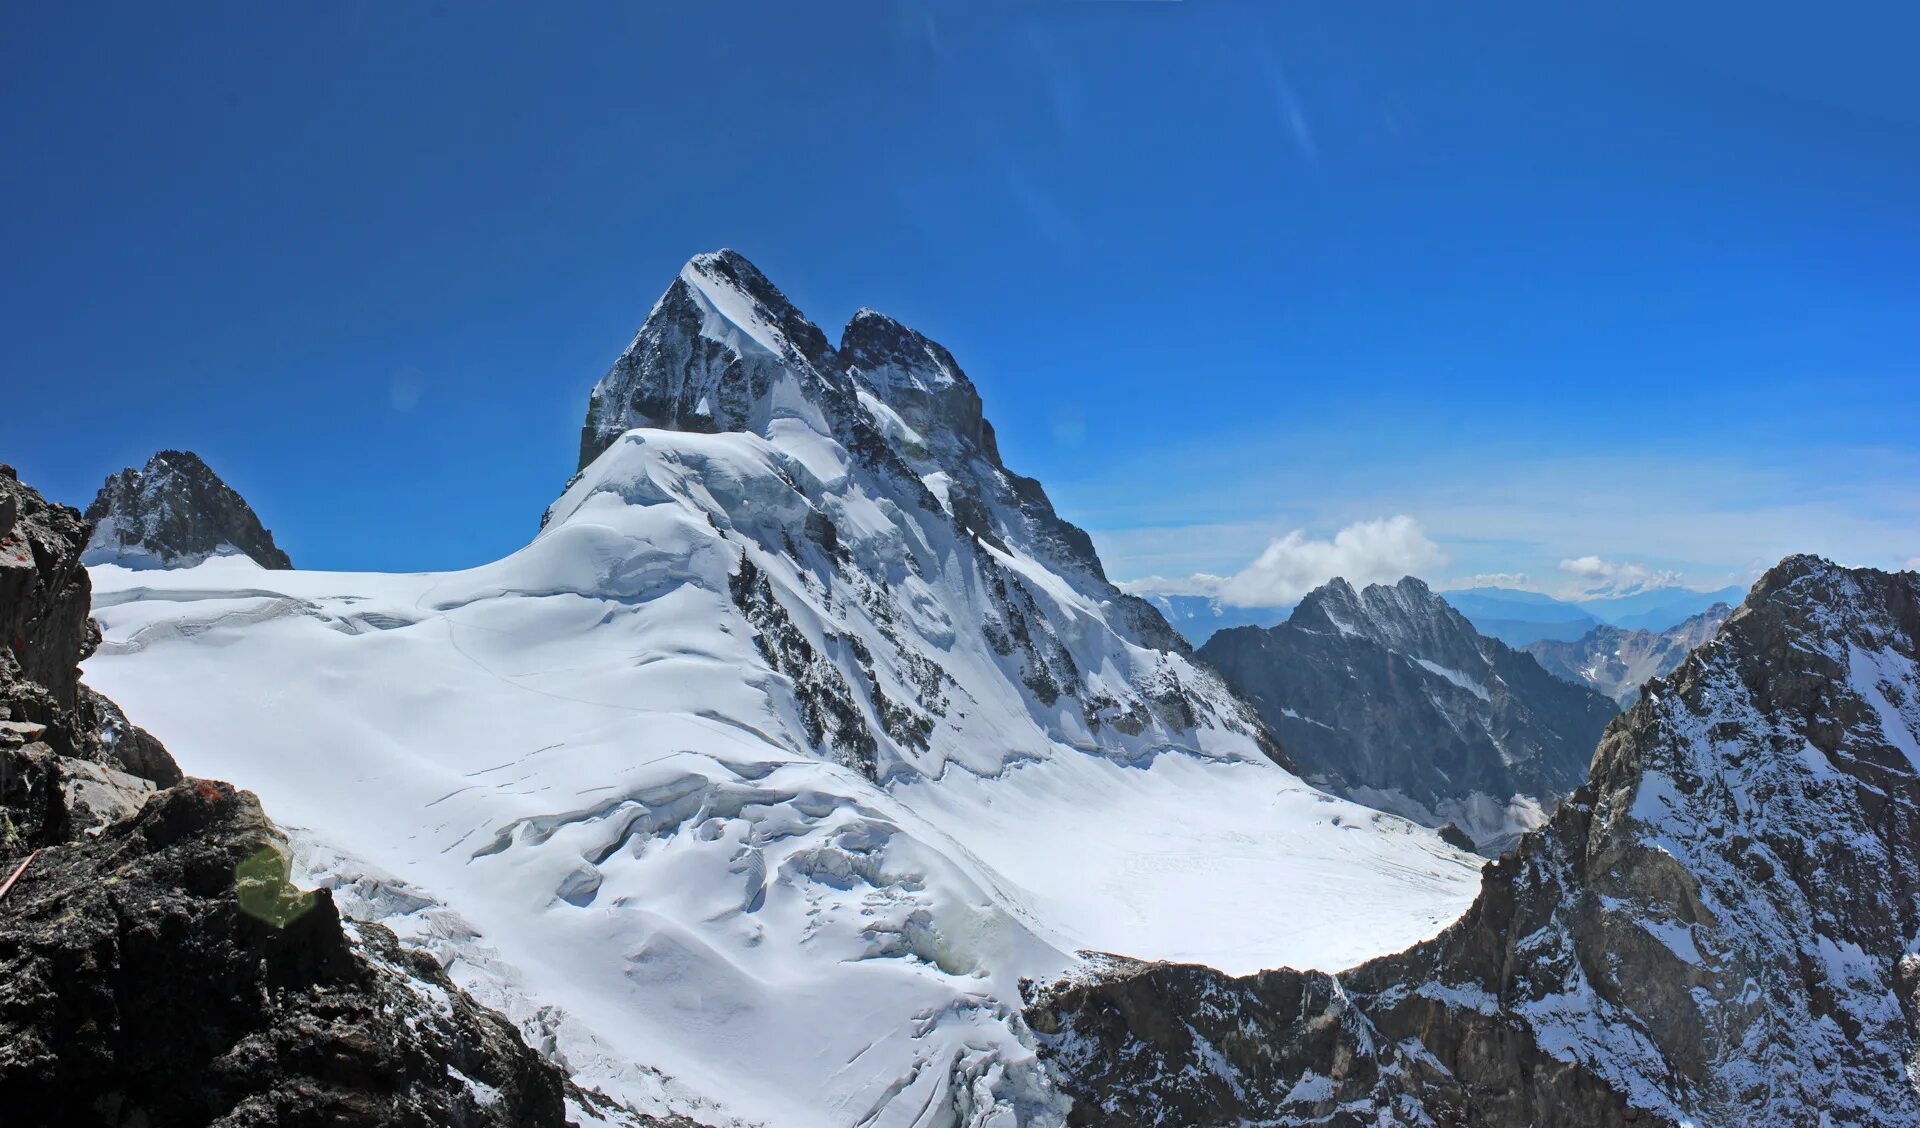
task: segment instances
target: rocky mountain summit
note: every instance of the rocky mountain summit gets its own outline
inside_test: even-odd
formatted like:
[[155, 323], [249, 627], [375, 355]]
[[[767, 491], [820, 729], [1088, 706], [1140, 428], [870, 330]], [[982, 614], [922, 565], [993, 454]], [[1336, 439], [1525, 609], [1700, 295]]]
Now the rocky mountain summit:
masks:
[[1618, 702], [1623, 708], [1630, 705], [1644, 682], [1675, 670], [1689, 652], [1711, 640], [1733, 611], [1727, 603], [1717, 603], [1707, 610], [1665, 630], [1633, 629], [1601, 624], [1573, 642], [1542, 638], [1524, 647], [1550, 673], [1565, 680], [1588, 685]]
[[78, 511], [52, 504], [0, 466], [0, 653], [0, 878], [14, 877], [0, 904], [0, 1105], [10, 1123], [120, 1126], [259, 1125], [561, 1125], [570, 1099], [605, 1123], [643, 1123], [595, 1095], [570, 1091], [564, 1075], [525, 1046], [514, 1027], [460, 993], [433, 960], [398, 946], [383, 927], [344, 922], [326, 891], [302, 892], [289, 885], [286, 841], [251, 794], [219, 782], [183, 777], [165, 748], [79, 680], [77, 667], [100, 639], [88, 615], [90, 580], [79, 562], [87, 529]]
[[1483, 848], [1496, 850], [1544, 819], [1556, 803], [1584, 780], [1595, 742], [1616, 709], [1604, 696], [1548, 675], [1532, 657], [1479, 634], [1467, 620], [1417, 578], [1406, 577], [1394, 585], [1370, 585], [1361, 591], [1339, 578], [1306, 595], [1287, 621], [1271, 628], [1241, 627], [1218, 631], [1197, 653], [1253, 702], [1292, 760], [1314, 782], [1367, 804], [1437, 827], [1450, 822]]
[[193, 452], [160, 450], [139, 471], [129, 467], [109, 477], [83, 515], [92, 528], [82, 559], [86, 565], [113, 563], [133, 567], [186, 567], [220, 555], [245, 555], [266, 569], [290, 569], [293, 565], [245, 500]]
[[637, 335], [593, 390], [580, 444], [583, 470], [621, 435], [637, 427], [692, 432], [750, 432], [776, 437], [804, 429], [831, 437], [881, 478], [881, 485], [948, 514], [962, 533], [992, 548], [1020, 543], [1053, 569], [1091, 584], [1151, 646], [1186, 653], [1187, 645], [1151, 605], [1110, 585], [1087, 533], [1057, 515], [1039, 482], [1006, 469], [976, 388], [946, 348], [884, 314], [864, 308], [850, 318], [837, 349], [757, 268], [734, 250], [695, 255], [653, 309]]
[[[753, 551], [732, 581], [733, 599], [753, 623], [768, 659], [795, 683], [809, 731], [865, 770], [885, 775], [901, 757], [888, 746], [914, 751], [948, 709], [948, 645], [922, 648], [903, 633], [875, 581], [897, 568], [897, 550], [861, 528], [861, 508], [875, 498], [900, 519], [936, 523], [910, 539], [939, 553], [951, 541], [964, 558], [929, 569], [917, 557], [909, 567], [930, 583], [959, 583], [982, 600], [979, 628], [995, 658], [1007, 661], [1041, 713], [1067, 708], [1084, 732], [1113, 731], [1146, 744], [1199, 725], [1263, 742], [1266, 732], [1233, 693], [1198, 666], [1129, 656], [1115, 668], [1122, 680], [1091, 676], [1083, 661], [1117, 645], [1186, 658], [1190, 647], [1150, 604], [1111, 585], [1086, 532], [1058, 516], [1040, 483], [1005, 467], [976, 388], [946, 348], [884, 314], [864, 308], [850, 318], [837, 349], [758, 269], [735, 251], [723, 250], [691, 259], [591, 394], [582, 434], [582, 478], [611, 446], [636, 430], [754, 434], [790, 452], [800, 508], [765, 546], [806, 571], [837, 572], [839, 584], [872, 591], [885, 661], [857, 656], [855, 677], [790, 626], [794, 598], [769, 585]], [[1081, 654], [1041, 610], [1035, 579], [1014, 557], [1027, 557], [1098, 605], [1099, 625]], [[544, 520], [609, 487], [577, 480]], [[873, 671], [898, 665], [899, 690], [875, 681]]]
[[1434, 1123], [1444, 1125], [1911, 1125], [1920, 1121], [1914, 1070], [1920, 1042], [1920, 680], [1920, 575], [1848, 569], [1800, 555], [1769, 570], [1719, 632], [1608, 727], [1585, 786], [1487, 870], [1474, 907], [1435, 939], [1337, 975], [1276, 970], [1236, 979], [1199, 966], [1146, 965], [1036, 992], [1027, 1013], [1058, 1083], [1075, 1098], [1075, 1123], [1113, 1125]]

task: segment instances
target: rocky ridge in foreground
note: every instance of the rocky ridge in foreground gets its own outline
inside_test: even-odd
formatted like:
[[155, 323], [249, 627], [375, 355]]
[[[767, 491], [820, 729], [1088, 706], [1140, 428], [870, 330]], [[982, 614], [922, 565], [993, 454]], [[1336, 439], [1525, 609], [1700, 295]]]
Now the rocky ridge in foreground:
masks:
[[9, 1122], [90, 1125], [559, 1125], [567, 1122], [567, 1101], [608, 1123], [643, 1123], [568, 1087], [561, 1072], [526, 1047], [511, 1024], [467, 998], [431, 959], [400, 947], [383, 927], [343, 923], [326, 891], [300, 892], [289, 885], [285, 839], [250, 794], [216, 781], [183, 778], [164, 748], [78, 680], [77, 666], [99, 640], [88, 614], [90, 583], [78, 560], [87, 532], [79, 512], [46, 501], [0, 466], [0, 634], [10, 645], [0, 649], [0, 876], [19, 874], [0, 906], [0, 1106]]
[[1608, 727], [1587, 782], [1551, 819], [1487, 869], [1481, 894], [1465, 917], [1432, 940], [1338, 975], [1277, 970], [1237, 979], [1199, 966], [1155, 964], [1033, 992], [1027, 1013], [1055, 1079], [1074, 1099], [1073, 1123], [1112, 1125], [1332, 1124], [1556, 1125], [1914, 1125], [1920, 1114], [1913, 1074], [1920, 1052], [1920, 734], [1920, 575], [1847, 569], [1799, 555], [1768, 571], [1720, 633]]

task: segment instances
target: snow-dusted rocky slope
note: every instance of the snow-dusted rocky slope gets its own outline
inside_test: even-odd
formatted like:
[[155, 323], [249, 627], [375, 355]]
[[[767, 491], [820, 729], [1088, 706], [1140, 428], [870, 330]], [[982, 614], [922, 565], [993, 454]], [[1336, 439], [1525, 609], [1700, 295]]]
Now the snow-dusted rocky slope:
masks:
[[139, 470], [128, 467], [108, 477], [84, 515], [93, 528], [82, 559], [89, 565], [112, 563], [134, 568], [188, 567], [216, 556], [244, 555], [265, 568], [286, 569], [293, 566], [246, 501], [192, 451], [161, 450]]
[[1524, 647], [1549, 672], [1563, 679], [1590, 686], [1627, 707], [1637, 695], [1640, 686], [1653, 677], [1663, 676], [1679, 666], [1689, 652], [1713, 638], [1733, 610], [1722, 602], [1665, 630], [1631, 629], [1602, 624], [1571, 642], [1543, 638]]
[[1361, 1124], [1809, 1126], [1920, 1124], [1920, 690], [1920, 575], [1846, 569], [1802, 555], [1770, 569], [1718, 634], [1609, 727], [1586, 786], [1489, 869], [1474, 908], [1434, 940], [1336, 976], [1275, 971], [1237, 979], [1203, 968], [1160, 965], [1045, 992], [1028, 1014], [1082, 1124]]
[[1054, 1124], [1064, 1115], [1020, 1016], [1019, 980], [1088, 973], [1080, 948], [1204, 962], [1237, 973], [1268, 966], [1340, 968], [1434, 934], [1467, 905], [1479, 865], [1414, 825], [1312, 790], [1269, 756], [1258, 720], [1147, 606], [1108, 585], [1086, 535], [1056, 516], [1039, 485], [1004, 469], [972, 385], [944, 349], [871, 310], [856, 315], [836, 348], [741, 257], [725, 251], [689, 262], [593, 395], [580, 470], [525, 550], [470, 571], [409, 575], [266, 571], [232, 556], [169, 572], [95, 568], [96, 610], [107, 636], [87, 673], [168, 742], [189, 770], [234, 778], [303, 830], [304, 858], [340, 902], [440, 952], [455, 979], [515, 1018], [577, 1075], [643, 1108], [788, 1126]]
[[1359, 590], [1338, 578], [1308, 594], [1287, 621], [1271, 628], [1240, 627], [1219, 631], [1197, 653], [1254, 703], [1307, 778], [1347, 796], [1435, 827], [1451, 821], [1484, 849], [1496, 851], [1541, 822], [1560, 799], [1582, 783], [1600, 734], [1617, 709], [1595, 690], [1550, 676], [1532, 657], [1479, 634], [1467, 619], [1415, 577]]

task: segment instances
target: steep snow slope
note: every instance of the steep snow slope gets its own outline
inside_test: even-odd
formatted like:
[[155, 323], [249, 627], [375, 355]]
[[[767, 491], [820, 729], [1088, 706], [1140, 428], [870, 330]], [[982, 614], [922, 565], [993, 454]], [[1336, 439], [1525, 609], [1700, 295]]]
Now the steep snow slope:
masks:
[[593, 397], [581, 469], [527, 549], [475, 570], [414, 576], [268, 572], [231, 557], [168, 573], [96, 568], [96, 609], [108, 635], [88, 674], [172, 744], [189, 770], [235, 778], [304, 830], [308, 859], [344, 901], [430, 944], [463, 982], [553, 1046], [581, 1078], [645, 1107], [784, 1125], [1053, 1124], [1064, 1108], [1037, 1068], [1019, 1012], [1018, 979], [1077, 973], [1079, 948], [1207, 960], [1236, 971], [1281, 964], [1335, 968], [1432, 934], [1471, 899], [1478, 865], [1424, 830], [1313, 791], [1266, 755], [1258, 723], [1148, 607], [1107, 585], [1086, 535], [1057, 517], [1037, 484], [1004, 469], [969, 382], [938, 345], [868, 310], [856, 316], [837, 351], [745, 260], [726, 252], [690, 262]]

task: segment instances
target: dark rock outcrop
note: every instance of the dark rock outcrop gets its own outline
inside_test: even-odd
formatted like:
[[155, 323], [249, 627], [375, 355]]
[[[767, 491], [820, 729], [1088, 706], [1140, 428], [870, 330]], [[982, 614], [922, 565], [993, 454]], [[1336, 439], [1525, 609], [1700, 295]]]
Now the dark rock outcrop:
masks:
[[82, 560], [84, 564], [119, 563], [134, 567], [188, 567], [220, 554], [244, 554], [266, 569], [291, 569], [292, 563], [247, 503], [193, 452], [163, 450], [152, 456], [140, 471], [129, 467], [109, 477], [84, 515], [92, 530]]
[[134, 815], [107, 826], [97, 837], [43, 848], [0, 912], [0, 1087], [8, 1110], [39, 1110], [45, 1123], [124, 1125], [480, 1125], [561, 1124], [564, 1120], [562, 1076], [523, 1045], [511, 1024], [467, 1000], [431, 959], [405, 951], [377, 924], [347, 930], [325, 891], [300, 893], [287, 884], [284, 847], [252, 795], [212, 781], [186, 780], [151, 797]]
[[1336, 976], [1280, 970], [1237, 979], [1199, 966], [1152, 965], [1032, 992], [1027, 1014], [1058, 1082], [1073, 1096], [1076, 1124], [1151, 1125], [1431, 1123], [1474, 1126], [1666, 1124], [1907, 1126], [1920, 1122], [1913, 1068], [1920, 1049], [1920, 783], [1920, 576], [1841, 568], [1813, 557], [1791, 557], [1766, 573], [1718, 635], [1608, 727], [1585, 787], [1486, 871], [1476, 904], [1435, 939]]
[[1603, 695], [1549, 676], [1531, 657], [1480, 635], [1466, 619], [1420, 581], [1409, 576], [1393, 586], [1372, 585], [1360, 592], [1339, 578], [1308, 594], [1286, 622], [1272, 628], [1240, 627], [1217, 631], [1197, 653], [1254, 704], [1299, 768], [1322, 786], [1434, 827], [1450, 821], [1486, 849], [1496, 850], [1539, 820], [1584, 780], [1595, 742], [1616, 709]]
[[253, 796], [212, 780], [184, 779], [164, 748], [78, 680], [77, 666], [99, 638], [88, 619], [90, 587], [79, 558], [87, 533], [79, 512], [47, 502], [0, 466], [0, 705], [0, 876], [20, 874], [0, 905], [0, 1109], [6, 1123], [159, 1127], [194, 1125], [561, 1125], [569, 1086], [561, 1072], [525, 1046], [510, 1023], [469, 1000], [430, 959], [401, 948], [383, 928], [343, 923], [326, 891], [300, 892], [289, 884], [286, 845]]
[[1572, 642], [1550, 639], [1531, 642], [1525, 648], [1549, 673], [1568, 681], [1586, 685], [1612, 698], [1624, 708], [1632, 704], [1642, 683], [1675, 670], [1689, 652], [1711, 640], [1733, 611], [1727, 603], [1717, 603], [1707, 610], [1665, 630], [1629, 629], [1603, 623]]

